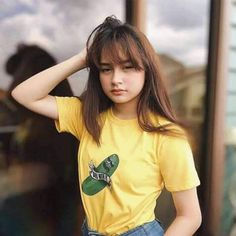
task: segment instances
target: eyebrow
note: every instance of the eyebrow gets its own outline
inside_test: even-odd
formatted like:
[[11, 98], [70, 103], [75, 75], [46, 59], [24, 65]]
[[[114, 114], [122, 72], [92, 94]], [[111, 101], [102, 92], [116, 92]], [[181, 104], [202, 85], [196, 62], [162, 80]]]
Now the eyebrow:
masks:
[[98, 64], [101, 66], [110, 66], [112, 64], [103, 62]]
[[[100, 64], [99, 62], [100, 66], [109, 66], [113, 64], [111, 63], [105, 62], [101, 62]], [[132, 63], [131, 60], [125, 60], [121, 61], [120, 65], [121, 64]]]

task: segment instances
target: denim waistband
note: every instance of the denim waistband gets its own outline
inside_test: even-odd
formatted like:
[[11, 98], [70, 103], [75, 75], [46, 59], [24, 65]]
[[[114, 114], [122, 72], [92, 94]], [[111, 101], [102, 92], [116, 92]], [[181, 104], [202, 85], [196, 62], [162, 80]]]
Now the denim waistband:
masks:
[[82, 235], [85, 236], [106, 236], [104, 235], [99, 233], [99, 232], [89, 229], [88, 225], [87, 224], [87, 220], [85, 219], [82, 225], [81, 229], [82, 231]]
[[[122, 236], [162, 236], [164, 235], [164, 231], [159, 221], [157, 220], [153, 220], [155, 221], [148, 222], [140, 226], [138, 226], [133, 229], [131, 229], [119, 235]], [[89, 228], [85, 219], [84, 222], [81, 229], [82, 229], [83, 236], [107, 236], [96, 231], [89, 229]]]

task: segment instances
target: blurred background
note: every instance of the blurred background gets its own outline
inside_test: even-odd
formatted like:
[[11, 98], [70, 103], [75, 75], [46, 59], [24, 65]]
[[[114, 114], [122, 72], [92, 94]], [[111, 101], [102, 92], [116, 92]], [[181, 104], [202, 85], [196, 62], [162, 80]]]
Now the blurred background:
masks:
[[[55, 132], [53, 121], [34, 114], [23, 108], [11, 98], [10, 92], [17, 84], [38, 72], [79, 52], [84, 46], [88, 36], [95, 26], [102, 22], [106, 16], [113, 15], [140, 28], [148, 37], [160, 58], [163, 71], [167, 80], [172, 104], [177, 114], [189, 127], [189, 136], [197, 168], [201, 181], [198, 191], [203, 217], [203, 224], [195, 235], [208, 236], [236, 236], [236, 79], [236, 0], [230, 0], [102, 0], [98, 1], [88, 0], [2, 0], [0, 8], [0, 161], [0, 236], [79, 236], [83, 215], [78, 188], [78, 179], [76, 155], [78, 143], [72, 136], [66, 134], [60, 135]], [[75, 74], [53, 91], [54, 95], [78, 96], [82, 92], [86, 82], [87, 74], [86, 70]], [[167, 228], [174, 216], [174, 209], [170, 194], [164, 191], [157, 205], [156, 215], [162, 222]]]

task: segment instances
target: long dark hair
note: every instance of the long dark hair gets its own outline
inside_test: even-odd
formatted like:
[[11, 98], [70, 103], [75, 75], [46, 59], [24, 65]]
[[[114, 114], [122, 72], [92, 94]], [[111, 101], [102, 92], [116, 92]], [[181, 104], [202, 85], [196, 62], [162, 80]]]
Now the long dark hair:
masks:
[[[127, 56], [136, 70], [144, 69], [145, 73], [145, 82], [137, 106], [137, 113], [139, 125], [144, 131], [151, 132], [175, 133], [178, 131], [172, 127], [172, 129], [170, 124], [180, 124], [177, 119], [172, 109], [160, 70], [160, 65], [158, 57], [155, 51], [148, 40], [145, 35], [136, 28], [126, 23], [123, 23], [113, 16], [111, 17], [107, 17], [104, 22], [95, 28], [90, 35], [87, 42], [87, 65], [89, 69], [89, 74], [86, 91], [81, 98], [83, 101], [82, 109], [83, 117], [87, 130], [93, 137], [95, 141], [99, 144], [99, 139], [101, 132], [102, 124], [99, 115], [104, 111], [110, 108], [113, 104], [111, 100], [105, 95], [102, 89], [99, 78], [99, 66], [102, 54], [104, 53], [113, 63], [121, 63], [120, 50]], [[163, 117], [170, 121], [169, 125], [160, 125], [153, 121], [150, 116], [150, 112]]]

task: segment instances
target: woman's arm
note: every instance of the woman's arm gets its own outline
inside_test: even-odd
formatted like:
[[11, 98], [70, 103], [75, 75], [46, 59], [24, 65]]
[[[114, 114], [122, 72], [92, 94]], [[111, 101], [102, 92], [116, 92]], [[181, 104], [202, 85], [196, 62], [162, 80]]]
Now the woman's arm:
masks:
[[74, 73], [82, 69], [86, 66], [86, 48], [78, 54], [68, 59], [61, 63], [47, 69], [31, 77], [19, 85], [12, 91], [12, 95], [14, 99], [24, 106], [33, 111], [46, 116], [53, 119], [58, 119], [58, 114], [56, 102], [54, 97], [49, 95], [50, 91], [54, 89], [58, 84]]
[[172, 194], [173, 199], [176, 210], [176, 217], [164, 235], [167, 236], [175, 236], [179, 235], [184, 236], [191, 236], [194, 234], [201, 224], [201, 213], [198, 199], [197, 195], [196, 188], [195, 188], [188, 190], [184, 191], [174, 192]]

